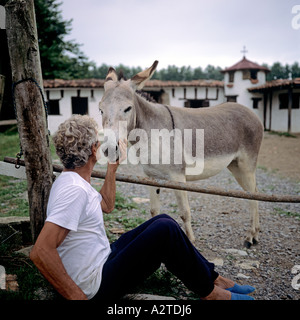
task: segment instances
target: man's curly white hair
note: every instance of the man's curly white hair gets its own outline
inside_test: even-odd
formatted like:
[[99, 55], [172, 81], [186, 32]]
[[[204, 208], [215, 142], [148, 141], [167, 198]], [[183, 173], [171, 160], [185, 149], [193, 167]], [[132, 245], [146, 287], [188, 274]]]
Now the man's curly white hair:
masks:
[[53, 140], [56, 150], [56, 152], [60, 159], [63, 165], [67, 169], [73, 169], [84, 166], [87, 162], [89, 158], [92, 153], [92, 147], [98, 140], [98, 126], [95, 120], [90, 117], [86, 115], [74, 115], [69, 119], [59, 125], [57, 132], [53, 135]]

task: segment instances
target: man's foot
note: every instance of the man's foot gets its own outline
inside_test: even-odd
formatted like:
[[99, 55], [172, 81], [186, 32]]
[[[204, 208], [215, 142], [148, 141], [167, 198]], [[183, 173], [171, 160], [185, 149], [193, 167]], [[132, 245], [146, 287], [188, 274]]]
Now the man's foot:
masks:
[[231, 297], [232, 293], [219, 287], [215, 285], [213, 291], [207, 296], [201, 299], [204, 300], [231, 300]]
[[231, 280], [227, 278], [225, 278], [219, 275], [215, 281], [214, 282], [215, 285], [223, 289], [227, 289], [233, 287], [235, 283]]
[[231, 300], [255, 300], [252, 296], [244, 295], [246, 294], [241, 294], [233, 293], [232, 291], [231, 296]]
[[255, 288], [249, 285], [239, 285], [235, 283], [233, 287], [225, 289], [233, 293], [243, 294], [245, 295], [246, 293], [246, 295], [251, 293], [256, 290], [255, 289]]
[[217, 286], [223, 289], [225, 289], [231, 292], [241, 294], [248, 294], [256, 290], [255, 289], [255, 288], [249, 285], [241, 285], [234, 283], [235, 282], [231, 280], [223, 277], [222, 276], [218, 276], [214, 283]]
[[201, 299], [204, 300], [254, 300], [254, 298], [250, 296], [247, 295], [234, 293], [229, 291], [225, 289], [223, 289], [217, 286], [215, 286], [212, 292], [207, 296]]

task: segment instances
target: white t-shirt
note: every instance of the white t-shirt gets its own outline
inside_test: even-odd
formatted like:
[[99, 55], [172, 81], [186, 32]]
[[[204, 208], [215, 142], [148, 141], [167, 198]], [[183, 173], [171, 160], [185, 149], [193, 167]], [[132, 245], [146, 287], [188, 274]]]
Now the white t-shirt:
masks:
[[106, 235], [103, 219], [103, 215], [100, 203], [102, 199], [101, 195], [85, 180], [78, 174], [72, 171], [62, 172], [53, 184], [50, 194], [48, 204], [46, 221], [54, 223], [71, 231], [57, 249], [58, 253], [67, 272], [73, 280], [82, 290], [86, 295], [89, 300], [97, 293], [101, 283], [102, 269], [111, 251], [109, 242]]

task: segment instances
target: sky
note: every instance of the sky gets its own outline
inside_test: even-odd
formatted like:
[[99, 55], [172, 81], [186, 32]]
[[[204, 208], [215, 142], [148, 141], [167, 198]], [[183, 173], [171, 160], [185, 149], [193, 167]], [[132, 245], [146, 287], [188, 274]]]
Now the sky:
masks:
[[104, 63], [114, 67], [121, 63], [127, 66], [145, 68], [151, 66], [154, 60], [159, 60], [158, 70], [169, 65], [199, 67], [205, 68], [209, 64], [223, 68], [229, 67], [243, 58], [242, 48], [246, 45], [246, 57], [250, 60], [261, 64], [266, 62], [269, 66], [278, 61], [284, 64], [291, 64], [296, 61], [300, 62], [300, 0], [166, 0], [62, 0], [61, 10], [64, 19], [73, 19], [71, 33], [66, 39], [73, 39], [82, 45], [81, 49], [89, 59], [93, 61], [99, 66]]

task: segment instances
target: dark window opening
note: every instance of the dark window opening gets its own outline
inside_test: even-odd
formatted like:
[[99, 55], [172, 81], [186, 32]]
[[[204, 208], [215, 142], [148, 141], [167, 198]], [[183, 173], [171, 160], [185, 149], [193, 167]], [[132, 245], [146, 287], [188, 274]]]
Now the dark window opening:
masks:
[[250, 76], [252, 80], [256, 80], [257, 78], [257, 70], [250, 70]]
[[189, 108], [196, 108], [209, 107], [209, 100], [199, 100], [195, 99], [193, 100], [191, 99], [190, 101], [190, 99], [186, 101], [185, 100], [184, 107]]
[[71, 98], [72, 104], [72, 114], [79, 114], [83, 115], [88, 114], [88, 98], [86, 97], [73, 97]]
[[226, 96], [227, 100], [227, 102], [237, 102], [237, 96]]
[[229, 74], [229, 82], [234, 82], [234, 71], [230, 71]]
[[60, 113], [59, 103], [59, 99], [55, 99], [53, 100], [49, 100], [47, 104], [48, 104], [48, 114], [51, 115], [59, 115]]
[[250, 70], [243, 70], [243, 80], [248, 79], [250, 79]]
[[243, 70], [243, 80], [247, 79], [252, 80], [257, 80], [257, 76], [258, 70], [252, 69], [250, 70]]
[[262, 98], [252, 98], [253, 102], [253, 109], [258, 109], [259, 103], [260, 100], [261, 102]]
[[[289, 97], [288, 93], [283, 93], [285, 94], [279, 94], [279, 109], [288, 109]], [[299, 109], [299, 101], [300, 93], [293, 93], [292, 96], [292, 109]]]

